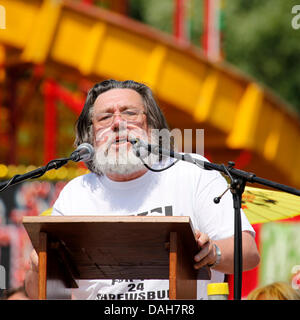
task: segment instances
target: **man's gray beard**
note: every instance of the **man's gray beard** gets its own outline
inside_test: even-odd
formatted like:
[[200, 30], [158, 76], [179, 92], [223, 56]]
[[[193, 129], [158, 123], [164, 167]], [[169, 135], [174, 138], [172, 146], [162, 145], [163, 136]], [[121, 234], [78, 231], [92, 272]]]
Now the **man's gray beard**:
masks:
[[[96, 149], [96, 150], [93, 162], [93, 171], [99, 175], [103, 174], [107, 175], [108, 174], [129, 175], [145, 169], [145, 167], [141, 160], [137, 157], [131, 147], [128, 151], [126, 143], [119, 148], [119, 152], [115, 153], [111, 148], [105, 152], [100, 148]], [[150, 166], [158, 162], [158, 156], [151, 154], [150, 155], [143, 157], [143, 161]]]

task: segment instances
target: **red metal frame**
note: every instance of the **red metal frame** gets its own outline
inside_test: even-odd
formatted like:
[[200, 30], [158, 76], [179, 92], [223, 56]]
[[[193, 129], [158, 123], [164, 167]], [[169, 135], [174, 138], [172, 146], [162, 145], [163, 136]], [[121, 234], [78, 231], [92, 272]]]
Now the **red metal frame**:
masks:
[[187, 41], [186, 35], [185, 20], [185, 1], [187, 0], [174, 0], [174, 21], [173, 26], [174, 32], [173, 30], [174, 36], [179, 40]]
[[44, 125], [44, 137], [45, 141], [44, 146], [44, 164], [57, 157], [57, 134], [58, 130], [57, 117], [57, 102], [61, 101], [75, 114], [79, 115], [82, 109], [84, 104], [84, 100], [74, 96], [74, 94], [63, 87], [53, 79], [47, 79], [44, 84], [44, 88], [43, 92], [45, 101]]

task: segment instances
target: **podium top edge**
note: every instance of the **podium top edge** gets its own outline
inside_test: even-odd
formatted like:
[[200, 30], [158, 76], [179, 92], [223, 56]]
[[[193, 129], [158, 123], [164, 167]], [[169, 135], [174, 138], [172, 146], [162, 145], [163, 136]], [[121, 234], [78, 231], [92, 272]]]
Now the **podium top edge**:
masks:
[[156, 216], [23, 216], [23, 224], [34, 223], [89, 223], [110, 222], [114, 223], [118, 222], [135, 223], [139, 222], [144, 223], [190, 223], [191, 225], [191, 220], [189, 216], [160, 216], [162, 217]]

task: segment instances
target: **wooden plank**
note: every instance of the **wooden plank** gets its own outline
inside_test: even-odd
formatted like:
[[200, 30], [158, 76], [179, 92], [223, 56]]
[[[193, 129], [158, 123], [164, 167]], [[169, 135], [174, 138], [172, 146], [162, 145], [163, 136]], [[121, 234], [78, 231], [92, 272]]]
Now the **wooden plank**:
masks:
[[[192, 266], [194, 256], [198, 249], [194, 237], [193, 228], [189, 217], [166, 217], [104, 216], [75, 216], [70, 217], [24, 217], [23, 223], [35, 248], [37, 247], [37, 233], [46, 232], [51, 239], [55, 240], [59, 239], [64, 245], [72, 264], [78, 270], [78, 279], [129, 279], [169, 279], [169, 251], [166, 245], [170, 240], [170, 232], [177, 232], [182, 235], [183, 246], [186, 252], [184, 261]], [[209, 279], [210, 275], [209, 271], [206, 267], [201, 275], [202, 279]]]
[[169, 266], [170, 270], [169, 279], [169, 296], [170, 300], [181, 299], [197, 299], [197, 275], [191, 263], [186, 263], [187, 258], [185, 255], [186, 251], [182, 243], [180, 235], [175, 232], [171, 232], [170, 237], [170, 257]]
[[177, 295], [177, 275], [178, 249], [178, 240], [177, 233], [175, 232], [171, 232], [170, 235], [170, 243], [169, 264], [169, 299], [171, 300], [175, 300]]
[[43, 232], [39, 232], [39, 244], [38, 251], [37, 249], [39, 259], [38, 274], [39, 274], [38, 279], [38, 296], [39, 300], [45, 300], [46, 298], [47, 286], [47, 234]]

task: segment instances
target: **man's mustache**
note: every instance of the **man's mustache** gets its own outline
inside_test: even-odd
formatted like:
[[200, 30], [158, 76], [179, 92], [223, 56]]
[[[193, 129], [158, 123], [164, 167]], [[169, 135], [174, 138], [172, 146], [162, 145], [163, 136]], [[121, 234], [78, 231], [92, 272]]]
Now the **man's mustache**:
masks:
[[101, 142], [108, 146], [109, 146], [113, 143], [117, 142], [118, 141], [125, 140], [129, 141], [130, 137], [131, 139], [135, 137], [135, 135], [126, 131], [118, 131], [120, 132], [103, 133], [96, 135], [96, 142]]
[[131, 140], [136, 139], [138, 138], [143, 140], [146, 141], [148, 140], [147, 133], [142, 130], [142, 132], [139, 130], [130, 130], [128, 133], [128, 130], [121, 130], [114, 132], [108, 132], [111, 130], [109, 129], [96, 133], [96, 142], [98, 143], [102, 143], [103, 145], [104, 146], [109, 148], [112, 144], [122, 140], [127, 140], [128, 142]]

